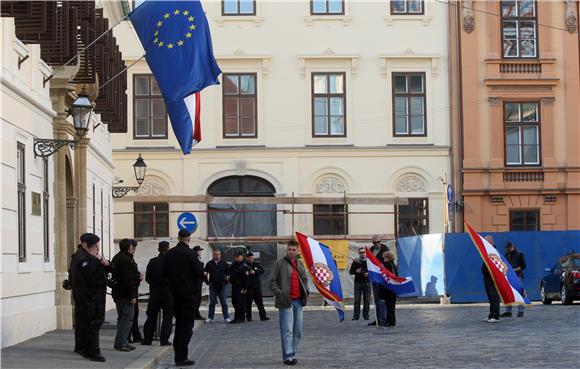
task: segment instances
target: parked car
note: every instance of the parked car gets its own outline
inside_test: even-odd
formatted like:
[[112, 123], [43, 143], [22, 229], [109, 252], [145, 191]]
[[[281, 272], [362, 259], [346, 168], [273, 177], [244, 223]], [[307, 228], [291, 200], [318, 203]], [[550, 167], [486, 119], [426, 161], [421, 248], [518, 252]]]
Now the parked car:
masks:
[[564, 304], [572, 304], [573, 300], [580, 300], [580, 254], [577, 253], [564, 256], [560, 258], [554, 267], [545, 269], [549, 274], [543, 277], [540, 284], [540, 293], [543, 304], [551, 304], [552, 301], [559, 300]]

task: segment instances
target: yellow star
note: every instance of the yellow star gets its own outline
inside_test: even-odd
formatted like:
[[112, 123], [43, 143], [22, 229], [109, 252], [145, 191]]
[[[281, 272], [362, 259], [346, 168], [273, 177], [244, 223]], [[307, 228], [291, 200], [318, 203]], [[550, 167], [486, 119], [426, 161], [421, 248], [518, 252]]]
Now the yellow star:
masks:
[[164, 42], [162, 41], [158, 43], [158, 46], [161, 47], [164, 45]]
[[154, 41], [154, 43], [157, 43], [159, 41], [158, 38], [155, 38]]
[[180, 10], [175, 10], [174, 13], [176, 15], [180, 14]]
[[154, 34], [155, 37], [157, 37], [159, 33], [159, 31], [156, 31]]
[[164, 16], [164, 19], [168, 19], [170, 16], [169, 12], [168, 14], [167, 12]]
[[189, 15], [189, 11], [187, 10], [186, 9], [183, 13], [184, 16], [188, 16]]
[[183, 46], [184, 42], [185, 41], [180, 40], [177, 42], [178, 46]]
[[159, 21], [158, 20], [157, 25], [158, 28], [162, 26], [163, 22], [161, 21]]
[[168, 49], [172, 49], [174, 46], [175, 45], [171, 43], [167, 45], [167, 47]]
[[191, 38], [192, 37], [192, 33], [190, 32], [189, 31], [186, 35], [186, 38]]
[[193, 22], [194, 18], [195, 17], [191, 16], [187, 19], [191, 22]]
[[196, 28], [196, 26], [194, 25], [192, 25], [190, 26], [189, 27], [190, 30], [195, 30]]

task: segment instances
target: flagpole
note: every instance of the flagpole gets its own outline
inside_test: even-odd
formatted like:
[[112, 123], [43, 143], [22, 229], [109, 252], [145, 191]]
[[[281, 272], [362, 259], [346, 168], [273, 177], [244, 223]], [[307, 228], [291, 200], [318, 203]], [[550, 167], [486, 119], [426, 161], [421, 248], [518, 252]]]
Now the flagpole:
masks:
[[111, 82], [120, 75], [126, 71], [131, 67], [136, 64], [144, 58], [145, 58], [146, 55], [143, 55], [128, 66], [126, 67], [115, 75], [115, 76], [112, 77], [101, 86], [100, 85], [99, 90], [103, 89], [103, 88]]
[[379, 326], [378, 316], [376, 300], [374, 297], [375, 296], [374, 294], [373, 283], [369, 281], [369, 282], [371, 286], [371, 293], [373, 297], [373, 302], [375, 314], [375, 318], [376, 328], [380, 327]]

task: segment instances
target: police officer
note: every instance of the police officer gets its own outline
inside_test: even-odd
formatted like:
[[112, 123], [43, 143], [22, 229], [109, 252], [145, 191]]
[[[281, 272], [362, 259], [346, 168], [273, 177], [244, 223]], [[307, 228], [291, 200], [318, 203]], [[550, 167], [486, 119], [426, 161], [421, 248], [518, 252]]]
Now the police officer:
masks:
[[101, 354], [99, 346], [99, 331], [104, 321], [106, 288], [107, 273], [113, 270], [108, 260], [103, 260], [99, 253], [99, 246], [100, 238], [93, 234], [85, 234], [83, 237], [86, 243], [75, 258], [75, 262], [73, 288], [73, 297], [75, 302], [75, 306], [79, 313], [79, 319], [77, 323], [79, 331], [79, 349], [82, 355], [92, 361], [103, 362], [106, 360]]
[[[201, 316], [199, 309], [201, 304], [202, 294], [202, 290], [203, 280], [199, 278], [197, 287], [195, 288], [197, 289], [194, 298], [195, 305], [194, 306], [194, 318], [197, 320], [205, 320], [205, 317]], [[203, 263], [201, 260], [203, 249], [198, 245], [194, 247], [193, 246], [193, 251], [195, 251], [198, 258], [203, 268]]]
[[228, 279], [232, 286], [232, 302], [235, 311], [234, 320], [229, 323], [231, 324], [244, 323], [246, 316], [246, 301], [248, 290], [250, 286], [250, 281], [249, 277], [250, 273], [250, 269], [244, 259], [244, 252], [241, 250], [236, 250], [234, 261], [229, 268]]
[[246, 317], [247, 321], [252, 321], [252, 302], [255, 302], [259, 312], [260, 320], [265, 321], [269, 320], [264, 309], [263, 298], [261, 288], [260, 276], [264, 273], [263, 267], [256, 261], [252, 252], [248, 252], [246, 256], [246, 262], [249, 268], [249, 281], [250, 279], [249, 287], [246, 298]]
[[173, 297], [174, 302], [175, 332], [173, 344], [175, 353], [175, 362], [176, 366], [193, 366], [195, 361], [188, 359], [188, 346], [192, 335], [194, 324], [194, 296], [197, 291], [199, 280], [204, 278], [202, 264], [199, 260], [197, 254], [189, 247], [190, 237], [190, 233], [185, 229], [181, 229], [178, 234], [179, 241], [177, 245], [168, 251], [165, 257], [163, 268], [163, 272], [165, 277], [169, 282]]
[[159, 255], [151, 259], [147, 266], [145, 279], [149, 286], [150, 295], [146, 312], [147, 319], [144, 325], [144, 335], [142, 345], [151, 345], [157, 322], [158, 313], [162, 308], [163, 314], [160, 336], [160, 342], [161, 346], [167, 346], [171, 344], [169, 340], [172, 330], [173, 306], [173, 301], [168, 281], [163, 275], [163, 265], [165, 256], [170, 244], [166, 241], [160, 241], [158, 247]]
[[[77, 261], [77, 257], [80, 253], [79, 251], [83, 249], [84, 246], [86, 246], [86, 237], [91, 234], [86, 233], [86, 234], [81, 235], [80, 240], [82, 242], [77, 245], [77, 250], [72, 254], [71, 259], [69, 266], [68, 273], [68, 278], [63, 281], [62, 287], [67, 290], [73, 290], [74, 272], [76, 268]], [[80, 330], [77, 323], [79, 320], [80, 309], [75, 306], [74, 311], [74, 321], [73, 319], [74, 327], [75, 343], [74, 352], [83, 355], [83, 353], [80, 349]]]

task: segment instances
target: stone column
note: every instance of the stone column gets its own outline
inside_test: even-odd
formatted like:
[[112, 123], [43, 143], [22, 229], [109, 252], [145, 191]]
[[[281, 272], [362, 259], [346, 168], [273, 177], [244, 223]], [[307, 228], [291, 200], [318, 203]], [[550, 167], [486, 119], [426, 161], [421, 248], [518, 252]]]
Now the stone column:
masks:
[[85, 136], [79, 142], [75, 150], [75, 181], [77, 197], [78, 200], [76, 210], [77, 225], [76, 234], [80, 236], [82, 234], [88, 232], [87, 223], [87, 148], [90, 140], [91, 139]]
[[[54, 223], [55, 231], [55, 255], [56, 278], [55, 301], [57, 316], [57, 329], [72, 329], [72, 313], [71, 296], [70, 292], [62, 288], [62, 281], [68, 277], [68, 268], [70, 253], [67, 237], [66, 168], [66, 147], [57, 151], [52, 157], [54, 164], [55, 176], [54, 189], [55, 219]], [[58, 79], [54, 78], [51, 81], [50, 93], [54, 111], [58, 114], [53, 120], [53, 125], [54, 139], [58, 139], [67, 140], [72, 138], [68, 135], [71, 124], [67, 122], [67, 99], [69, 94], [74, 90], [74, 86], [67, 83], [68, 79]]]

